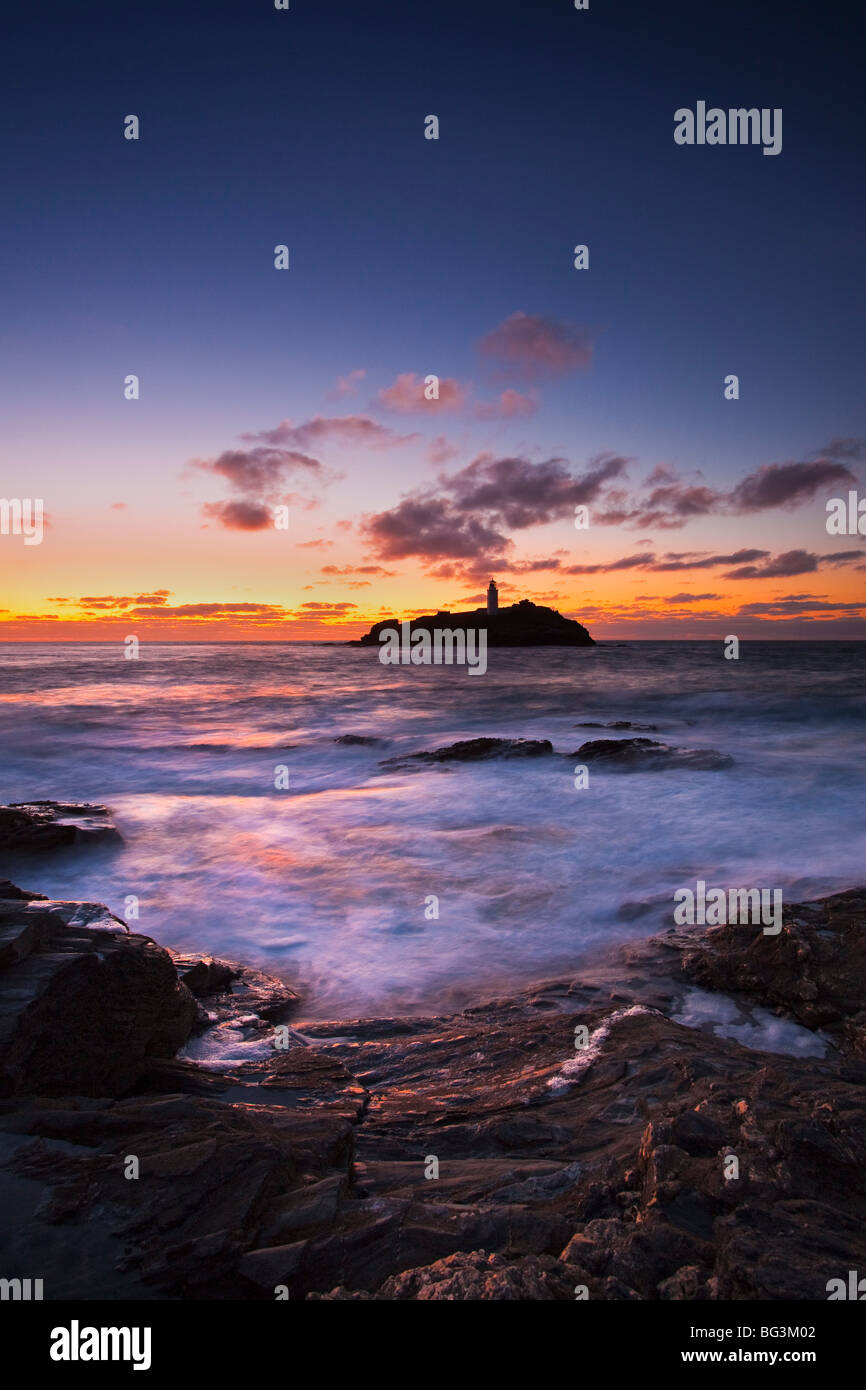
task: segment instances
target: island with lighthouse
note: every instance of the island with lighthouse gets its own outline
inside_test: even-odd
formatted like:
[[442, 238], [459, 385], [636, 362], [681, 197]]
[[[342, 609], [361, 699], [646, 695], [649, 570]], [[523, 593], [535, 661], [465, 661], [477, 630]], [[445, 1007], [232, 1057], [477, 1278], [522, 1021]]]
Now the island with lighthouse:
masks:
[[[512, 605], [500, 609], [496, 581], [491, 579], [488, 587], [486, 608], [454, 613], [443, 611], [410, 619], [410, 631], [425, 630], [429, 632], [446, 625], [452, 631], [486, 629], [488, 647], [502, 647], [566, 646], [571, 647], [595, 645], [594, 640], [582, 624], [564, 616], [556, 610], [524, 599]], [[381, 632], [396, 624], [397, 618], [387, 618], [377, 623], [352, 645], [379, 646]]]

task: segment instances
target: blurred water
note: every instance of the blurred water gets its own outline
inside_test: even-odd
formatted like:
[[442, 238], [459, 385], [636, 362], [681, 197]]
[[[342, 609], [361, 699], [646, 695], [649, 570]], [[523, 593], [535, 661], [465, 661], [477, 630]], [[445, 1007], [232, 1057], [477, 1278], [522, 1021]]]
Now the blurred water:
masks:
[[[703, 877], [710, 885], [780, 887], [788, 900], [852, 886], [864, 880], [864, 643], [742, 643], [740, 661], [724, 661], [721, 643], [631, 643], [580, 649], [491, 649], [486, 675], [470, 678], [465, 668], [382, 666], [375, 650], [330, 644], [144, 645], [139, 661], [125, 661], [120, 644], [0, 644], [0, 801], [46, 798], [101, 801], [111, 807], [126, 842], [120, 850], [70, 854], [16, 872], [21, 885], [56, 896], [102, 900], [120, 915], [130, 893], [142, 902], [138, 927], [166, 944], [254, 962], [309, 989], [308, 1016], [438, 1007], [492, 985], [507, 987], [574, 965], [600, 944], [654, 931], [671, 919], [673, 890]], [[396, 771], [381, 768], [380, 759], [479, 735], [549, 738], [560, 755], [605, 732], [573, 728], [578, 721], [658, 723], [658, 737], [682, 746], [720, 749], [736, 759], [731, 771], [622, 774], [592, 770], [588, 789], [575, 790], [572, 757]], [[335, 745], [343, 733], [375, 735], [388, 743], [374, 748]], [[290, 769], [289, 790], [273, 788], [278, 763]], [[439, 897], [439, 920], [425, 920], [425, 898]], [[621, 904], [650, 903], [643, 916]]]

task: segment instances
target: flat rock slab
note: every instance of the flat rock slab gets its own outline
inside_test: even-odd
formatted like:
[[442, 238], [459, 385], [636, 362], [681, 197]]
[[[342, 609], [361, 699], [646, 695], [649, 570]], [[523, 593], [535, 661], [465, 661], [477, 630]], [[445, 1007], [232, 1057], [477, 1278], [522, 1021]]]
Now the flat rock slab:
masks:
[[0, 806], [0, 850], [19, 853], [38, 853], [86, 844], [120, 842], [122, 838], [110, 819], [110, 812], [103, 806], [80, 803], [65, 803], [46, 800]]

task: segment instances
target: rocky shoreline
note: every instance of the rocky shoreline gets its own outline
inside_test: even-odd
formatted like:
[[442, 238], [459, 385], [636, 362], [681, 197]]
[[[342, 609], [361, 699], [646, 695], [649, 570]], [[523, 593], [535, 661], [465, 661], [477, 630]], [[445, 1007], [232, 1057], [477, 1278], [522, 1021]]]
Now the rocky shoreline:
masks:
[[[7, 882], [0, 884], [0, 1259], [4, 1277], [41, 1277], [47, 1299], [642, 1299], [825, 1299], [827, 1282], [866, 1266], [866, 889], [786, 908], [778, 937], [747, 927], [668, 930], [570, 976], [444, 1015], [302, 1022], [303, 1003], [287, 984], [240, 965], [169, 952], [98, 905], [57, 902]], [[817, 1057], [761, 1051], [676, 1018], [695, 997], [718, 999], [815, 1032]]]

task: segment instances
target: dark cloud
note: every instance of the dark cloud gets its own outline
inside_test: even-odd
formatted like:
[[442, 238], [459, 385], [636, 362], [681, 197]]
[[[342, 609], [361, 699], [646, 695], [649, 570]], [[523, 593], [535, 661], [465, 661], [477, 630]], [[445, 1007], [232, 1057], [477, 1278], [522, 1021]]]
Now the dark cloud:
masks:
[[271, 508], [266, 505], [250, 501], [239, 500], [226, 502], [206, 503], [203, 508], [203, 514], [218, 520], [221, 525], [228, 529], [251, 531], [260, 531], [273, 526], [273, 513]]
[[330, 602], [308, 601], [300, 605], [301, 610], [326, 613], [342, 613], [352, 609], [356, 609], [357, 605], [349, 602]]
[[318, 460], [298, 451], [261, 446], [250, 450], [227, 450], [211, 460], [196, 460], [195, 467], [224, 477], [236, 491], [257, 496], [263, 496], [284, 485], [287, 477], [300, 472], [316, 475], [322, 472], [322, 465]]
[[571, 575], [602, 573], [633, 569], [650, 569], [654, 567], [651, 563], [655, 557], [651, 554], [637, 554], [623, 557], [615, 561], [595, 564], [577, 564], [565, 568], [564, 572]]
[[837, 460], [860, 461], [866, 458], [866, 440], [855, 437], [838, 437], [833, 439], [824, 447], [813, 452], [813, 457], [822, 459], [827, 458]]
[[[574, 514], [575, 505], [589, 504], [600, 496], [608, 482], [623, 472], [627, 461], [617, 456], [597, 456], [584, 474], [574, 475], [563, 460], [556, 457], [536, 464], [522, 457], [498, 458], [484, 454], [457, 473], [438, 478], [439, 491], [411, 494], [391, 509], [365, 518], [360, 529], [379, 557], [391, 560], [416, 556], [432, 561], [474, 561], [483, 569], [491, 567], [508, 568], [512, 543], [505, 531], [524, 529]], [[531, 562], [539, 568], [556, 568], [548, 562]]]
[[814, 572], [824, 566], [835, 567], [856, 560], [862, 559], [862, 552], [857, 550], [838, 552], [822, 555], [798, 549], [779, 554], [762, 565], [747, 565], [726, 573], [725, 578], [733, 580], [775, 577], [785, 577]]
[[627, 460], [618, 456], [604, 455], [591, 459], [589, 469], [581, 475], [574, 475], [565, 460], [557, 457], [535, 464], [521, 457], [494, 458], [488, 455], [482, 455], [456, 474], [439, 479], [441, 486], [450, 493], [460, 509], [486, 513], [499, 526], [521, 529], [548, 522], [573, 513], [576, 505], [587, 505], [596, 501], [606, 484], [625, 470]]
[[483, 520], [457, 508], [451, 500], [430, 495], [406, 498], [392, 509], [365, 518], [361, 529], [366, 539], [380, 557], [387, 559], [401, 559], [415, 556], [431, 560], [441, 559], [470, 558], [488, 554], [499, 556], [505, 554], [511, 543], [504, 536]]
[[665, 597], [663, 601], [668, 604], [675, 605], [711, 600], [718, 600], [722, 598], [720, 594], [710, 593], [697, 594], [687, 593], [681, 593]]
[[211, 602], [180, 605], [173, 607], [162, 607], [156, 606], [136, 608], [129, 616], [142, 617], [156, 617], [170, 619], [191, 617], [238, 616], [264, 616], [277, 617], [290, 616], [290, 612], [279, 605], [239, 602]]
[[669, 553], [648, 567], [658, 572], [671, 572], [683, 570], [715, 568], [727, 564], [742, 564], [768, 557], [770, 552], [758, 549], [742, 549], [733, 553], [720, 555], [704, 555], [694, 552]]
[[741, 606], [737, 615], [803, 615], [810, 611], [823, 612], [858, 613], [866, 607], [866, 600], [859, 602], [827, 601], [820, 597], [805, 594], [783, 596], [773, 600], [762, 602], [752, 602]]
[[734, 511], [747, 512], [781, 507], [788, 508], [794, 507], [812, 498], [820, 489], [856, 481], [849, 469], [840, 464], [821, 459], [812, 462], [802, 463], [791, 462], [764, 465], [742, 480], [729, 496], [729, 504]]

